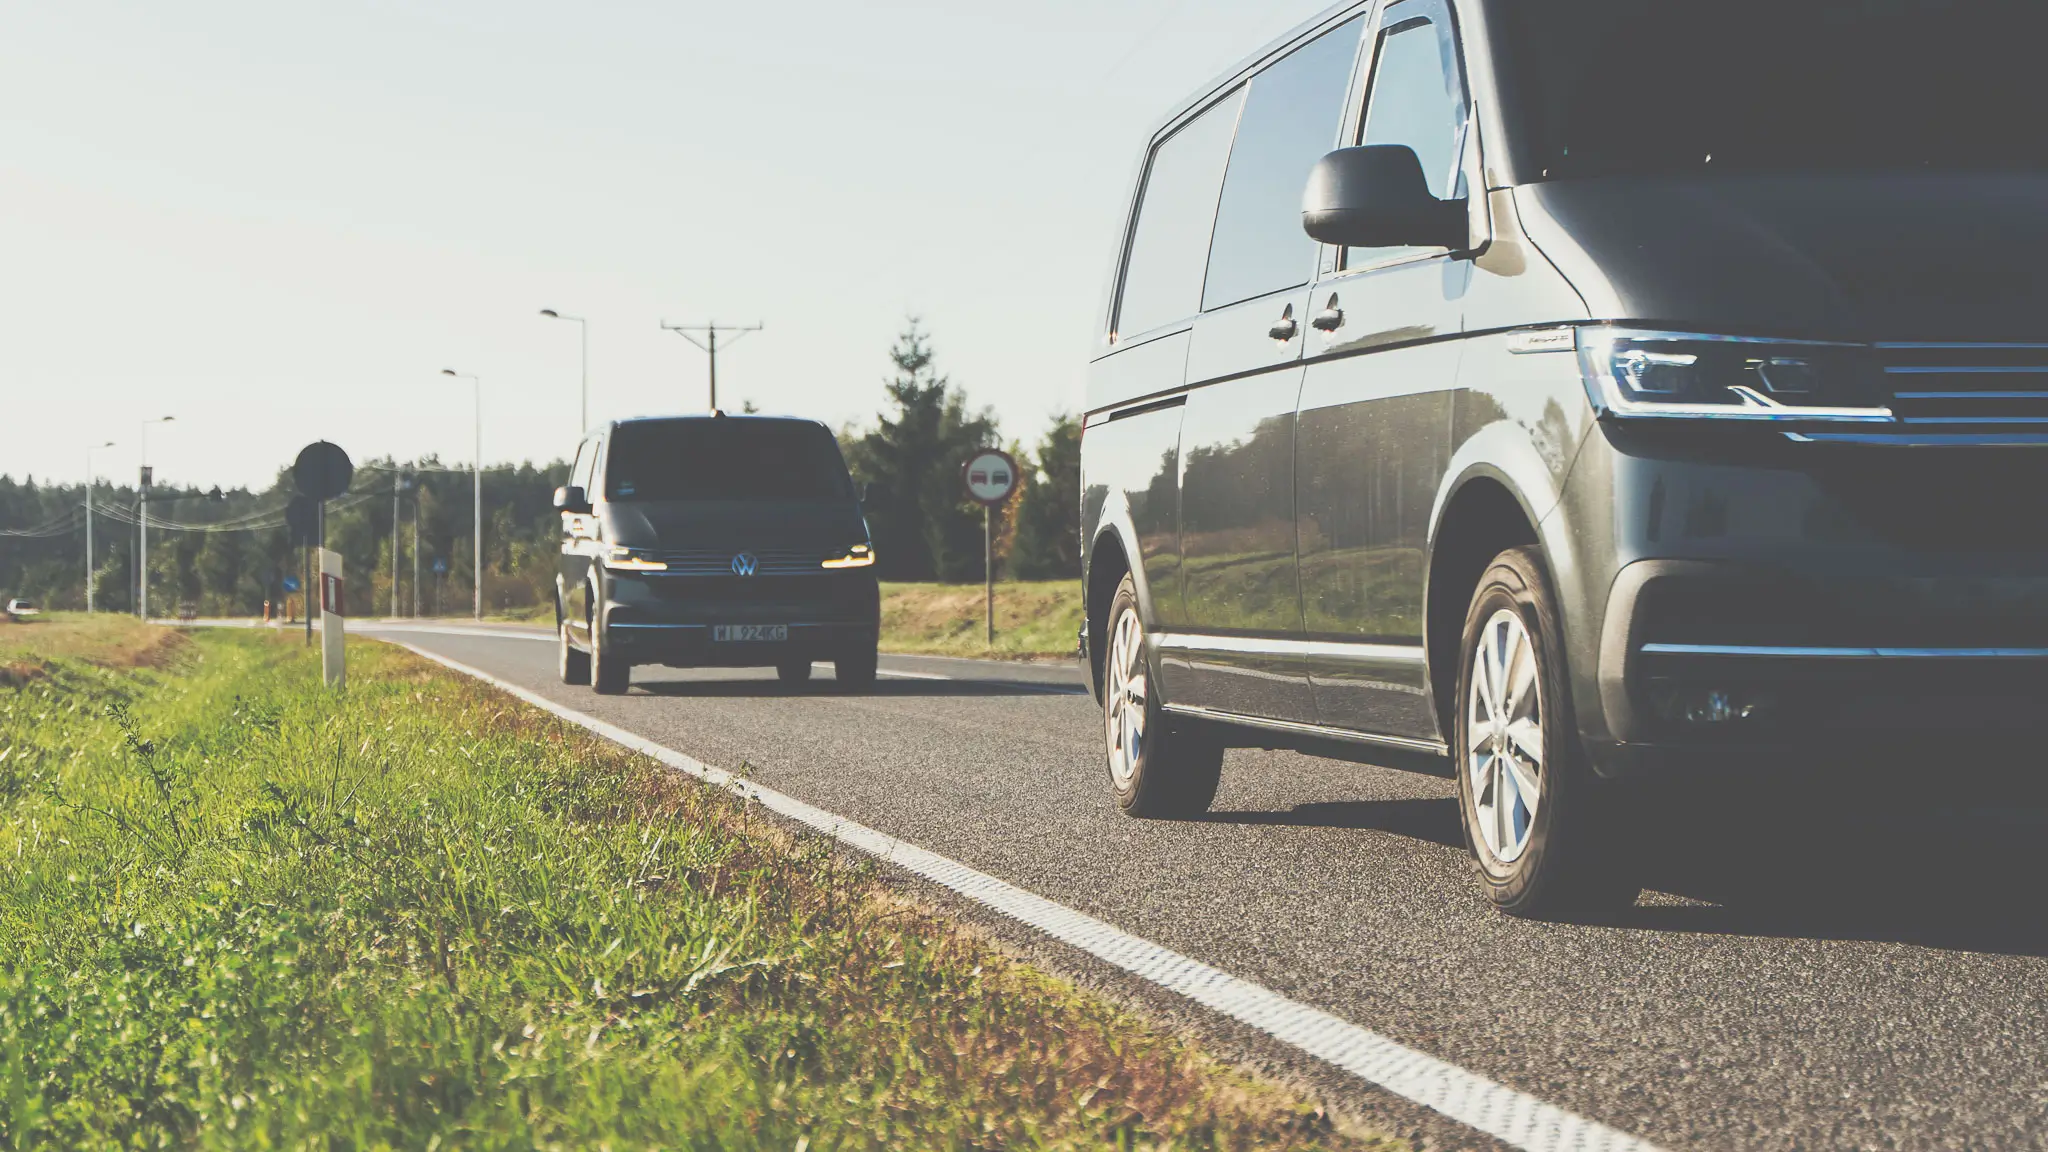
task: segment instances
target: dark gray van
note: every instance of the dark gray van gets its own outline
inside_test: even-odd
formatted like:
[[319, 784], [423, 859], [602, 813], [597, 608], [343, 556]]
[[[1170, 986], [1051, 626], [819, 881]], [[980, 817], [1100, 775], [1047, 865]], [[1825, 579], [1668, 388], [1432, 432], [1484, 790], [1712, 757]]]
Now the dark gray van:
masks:
[[633, 665], [775, 667], [786, 684], [808, 681], [814, 661], [831, 661], [841, 687], [865, 690], [877, 677], [879, 599], [870, 534], [835, 436], [824, 425], [807, 419], [715, 415], [618, 421], [587, 437], [578, 449], [568, 485], [555, 493], [564, 528], [556, 600], [562, 681], [612, 695], [627, 690]]
[[1883, 787], [1877, 764], [1911, 761], [1931, 788], [2026, 757], [2048, 674], [2048, 92], [2038, 54], [2048, 16], [2037, 0], [1381, 0], [1335, 7], [1205, 89], [1160, 125], [1142, 162], [1089, 376], [1083, 458], [1086, 628], [1113, 789], [1132, 815], [1195, 814], [1211, 802], [1226, 745], [1359, 749], [1455, 771], [1466, 838], [1485, 889], [1501, 908], [1527, 915], [1592, 914], [1633, 900], [1644, 853], [1691, 819], [1670, 779], [1749, 788], [1762, 804], [1785, 773], [1836, 781], [1845, 799]]

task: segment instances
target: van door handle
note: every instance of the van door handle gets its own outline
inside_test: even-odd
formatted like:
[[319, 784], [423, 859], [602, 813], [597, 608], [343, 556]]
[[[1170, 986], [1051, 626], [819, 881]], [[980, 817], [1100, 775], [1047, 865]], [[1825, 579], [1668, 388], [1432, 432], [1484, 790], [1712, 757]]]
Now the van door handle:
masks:
[[1292, 304], [1285, 306], [1282, 317], [1269, 330], [1269, 337], [1280, 342], [1289, 342], [1298, 334], [1299, 325], [1293, 314]]
[[1344, 313], [1338, 306], [1338, 298], [1333, 294], [1325, 310], [1316, 315], [1311, 321], [1311, 326], [1317, 330], [1328, 333], [1340, 328], [1344, 322]]

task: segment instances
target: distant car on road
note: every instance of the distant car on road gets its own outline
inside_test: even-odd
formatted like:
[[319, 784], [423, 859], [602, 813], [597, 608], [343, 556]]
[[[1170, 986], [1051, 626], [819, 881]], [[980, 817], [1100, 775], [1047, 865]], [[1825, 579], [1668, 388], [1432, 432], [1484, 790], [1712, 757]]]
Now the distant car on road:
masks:
[[[1665, 830], [1712, 820], [1676, 781], [1768, 804], [1803, 780], [1823, 821], [1884, 795], [1932, 798], [1972, 775], [2002, 796], [2030, 766], [2048, 667], [2048, 141], [2040, 129], [2048, 5], [2009, 2], [1358, 0], [1335, 6], [1188, 98], [1146, 142], [1088, 372], [1083, 460], [1085, 627], [1114, 795], [1130, 814], [1187, 816], [1210, 806], [1227, 745], [1332, 749], [1453, 769], [1465, 844], [1485, 893], [1517, 915], [1603, 916], [1631, 904]], [[1882, 897], [1845, 861], [1841, 883], [1861, 900]]]
[[786, 684], [808, 681], [814, 661], [831, 661], [841, 687], [867, 689], [877, 677], [879, 598], [870, 533], [836, 438], [826, 425], [797, 418], [713, 415], [617, 421], [584, 439], [567, 484], [554, 495], [564, 528], [556, 596], [560, 673], [563, 683], [590, 684], [601, 694], [623, 693], [635, 664], [732, 667], [773, 666]]
[[198, 608], [196, 604], [188, 602], [179, 604], [176, 617], [181, 621], [192, 621], [197, 619], [198, 613]]
[[39, 615], [40, 611], [31, 600], [24, 598], [13, 598], [8, 601], [5, 607], [4, 614], [11, 620], [15, 621]]

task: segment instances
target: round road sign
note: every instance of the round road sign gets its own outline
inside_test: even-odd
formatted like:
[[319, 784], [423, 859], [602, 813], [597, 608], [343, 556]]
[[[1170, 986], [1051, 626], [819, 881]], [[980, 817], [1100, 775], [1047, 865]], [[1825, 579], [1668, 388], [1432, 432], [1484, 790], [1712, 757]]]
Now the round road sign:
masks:
[[296, 496], [288, 504], [285, 515], [291, 545], [299, 547], [309, 547], [315, 545], [318, 532], [318, 510], [314, 501], [304, 496]]
[[295, 486], [299, 493], [314, 501], [333, 499], [346, 493], [353, 476], [353, 465], [345, 451], [330, 442], [321, 441], [307, 446], [298, 456], [293, 469]]
[[1016, 463], [1010, 455], [998, 449], [983, 449], [971, 457], [963, 466], [963, 479], [970, 497], [986, 506], [1002, 504], [1015, 490], [1020, 478]]

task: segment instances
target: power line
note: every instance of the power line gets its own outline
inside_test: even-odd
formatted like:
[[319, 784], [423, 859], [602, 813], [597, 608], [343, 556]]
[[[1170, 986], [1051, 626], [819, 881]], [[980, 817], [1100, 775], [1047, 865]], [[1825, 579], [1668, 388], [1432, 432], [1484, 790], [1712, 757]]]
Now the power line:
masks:
[[[704, 325], [670, 325], [665, 320], [660, 323], [662, 328], [676, 333], [709, 354], [709, 407], [712, 412], [718, 412], [717, 383], [717, 360], [719, 348], [719, 334], [723, 332], [733, 334], [733, 339], [727, 343], [735, 343], [749, 333], [762, 330], [763, 324], [721, 326], [714, 321]], [[692, 332], [703, 332], [708, 339], [699, 340]]]

